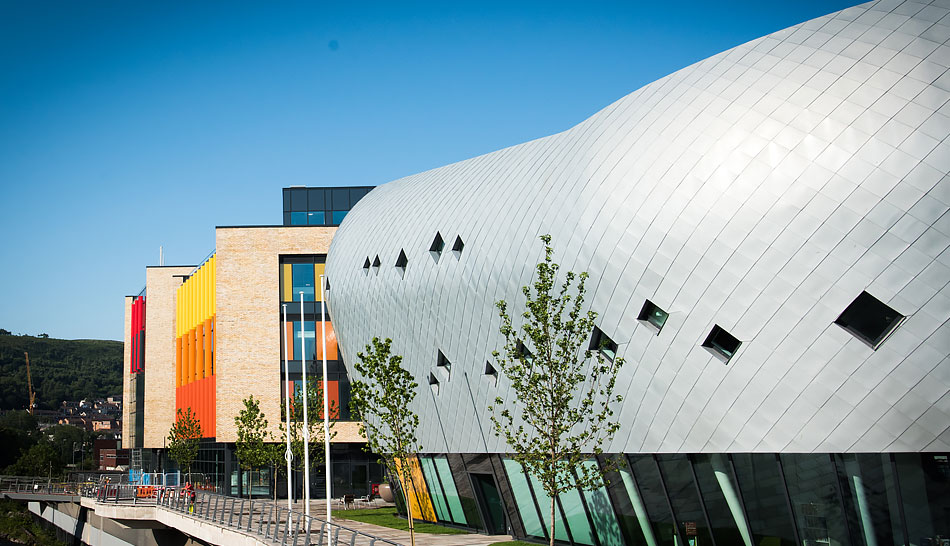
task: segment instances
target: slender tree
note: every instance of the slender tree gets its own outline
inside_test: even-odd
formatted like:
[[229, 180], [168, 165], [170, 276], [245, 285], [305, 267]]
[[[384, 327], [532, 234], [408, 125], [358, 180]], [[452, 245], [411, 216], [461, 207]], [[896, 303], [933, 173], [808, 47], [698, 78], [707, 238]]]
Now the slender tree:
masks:
[[199, 419], [193, 413], [189, 406], [184, 411], [179, 408], [176, 415], [176, 419], [169, 432], [167, 447], [170, 457], [178, 463], [179, 467], [187, 469], [187, 474], [191, 475], [191, 465], [197, 455], [202, 434], [202, 430]]
[[384, 341], [374, 338], [371, 345], [367, 345], [364, 353], [358, 353], [355, 367], [360, 378], [351, 383], [351, 406], [354, 413], [362, 417], [362, 430], [368, 441], [368, 448], [379, 455], [389, 474], [400, 479], [406, 502], [411, 544], [415, 545], [412, 505], [408, 490], [417, 491], [412, 475], [410, 458], [423, 449], [414, 433], [419, 425], [419, 418], [410, 408], [416, 394], [418, 386], [410, 372], [401, 366], [402, 357], [391, 353], [391, 338]]
[[541, 239], [545, 246], [545, 259], [537, 264], [533, 286], [521, 288], [527, 302], [520, 326], [514, 326], [506, 301], [497, 302], [505, 344], [501, 351], [494, 351], [493, 355], [517, 396], [516, 402], [507, 404], [499, 397], [490, 408], [495, 435], [504, 437], [516, 460], [541, 483], [550, 500], [550, 545], [554, 544], [556, 499], [560, 493], [573, 489], [590, 490], [605, 485], [604, 475], [612, 466], [610, 462], [602, 467], [588, 462], [591, 454], [601, 454], [603, 445], [620, 427], [610, 406], [621, 401], [621, 397], [614, 394], [617, 374], [623, 364], [623, 358], [614, 358], [612, 363], [597, 346], [594, 352], [585, 347], [594, 327], [596, 312], [582, 312], [588, 273], [567, 272], [563, 284], [555, 286], [559, 265], [554, 262], [550, 235], [542, 235]]
[[[320, 377], [308, 380], [307, 410], [309, 439], [309, 460], [311, 469], [325, 463], [323, 419], [323, 381]], [[304, 467], [304, 449], [303, 388], [295, 388], [290, 406], [291, 419], [289, 431], [293, 458], [292, 467], [294, 471], [302, 471]], [[286, 448], [287, 428], [283, 419], [279, 425], [280, 435], [271, 440], [279, 443], [271, 455], [271, 459], [279, 469], [285, 473], [283, 464]], [[335, 401], [329, 400], [330, 429], [330, 441], [336, 436], [335, 422], [339, 417], [339, 410]]]
[[248, 498], [251, 498], [251, 480], [254, 469], [263, 467], [269, 463], [269, 452], [270, 446], [265, 442], [268, 438], [267, 432], [268, 422], [265, 415], [260, 409], [259, 401], [251, 395], [243, 400], [244, 407], [235, 418], [235, 424], [237, 428], [237, 440], [235, 446], [236, 455], [241, 468], [249, 472], [248, 487]]

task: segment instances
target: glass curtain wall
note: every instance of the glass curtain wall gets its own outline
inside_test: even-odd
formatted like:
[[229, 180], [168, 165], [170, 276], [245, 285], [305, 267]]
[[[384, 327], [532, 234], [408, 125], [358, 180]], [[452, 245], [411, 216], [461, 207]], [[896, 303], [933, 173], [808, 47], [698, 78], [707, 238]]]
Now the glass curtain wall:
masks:
[[[891, 545], [918, 546], [943, 546], [950, 538], [950, 457], [944, 453], [860, 454], [645, 454], [621, 456], [621, 464], [607, 476], [610, 483], [606, 489], [561, 494], [555, 505], [556, 526], [555, 537], [561, 543], [596, 546], [630, 545], [661, 546], [876, 546]], [[546, 541], [550, 502], [536, 479], [526, 476], [520, 464], [511, 459], [503, 459], [505, 479], [526, 537]]]

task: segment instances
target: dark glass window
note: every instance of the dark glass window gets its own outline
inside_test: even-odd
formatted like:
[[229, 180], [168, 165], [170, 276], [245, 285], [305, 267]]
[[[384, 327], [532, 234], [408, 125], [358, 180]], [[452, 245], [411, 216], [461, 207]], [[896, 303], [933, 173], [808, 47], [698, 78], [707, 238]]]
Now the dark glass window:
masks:
[[294, 343], [294, 352], [295, 360], [301, 360], [303, 355], [309, 363], [315, 361], [317, 356], [316, 337], [316, 321], [304, 321], [303, 326], [303, 331], [301, 331], [301, 321], [293, 321]]
[[788, 503], [775, 455], [771, 454], [734, 454], [730, 456], [734, 464], [740, 492], [753, 537], [753, 544], [773, 544], [777, 546], [795, 546], [796, 539], [792, 524], [792, 518], [788, 508]]
[[363, 267], [364, 274], [368, 274], [371, 265], [370, 261], [368, 257], [366, 257]]
[[372, 264], [372, 267], [374, 271], [374, 273], [378, 274], [378, 271], [381, 263], [378, 255], [376, 255]]
[[903, 531], [895, 485], [895, 481], [889, 455], [885, 454], [837, 454], [834, 456], [849, 526], [853, 534], [856, 529], [863, 535], [867, 544], [873, 544], [875, 539], [878, 545], [903, 543]]
[[325, 199], [326, 190], [319, 188], [311, 188], [308, 192], [308, 210], [314, 211], [317, 210], [322, 210], [326, 208]]
[[451, 363], [440, 350], [438, 350], [437, 361], [437, 367], [442, 368], [449, 372], [451, 371]]
[[428, 383], [430, 387], [434, 393], [438, 394], [439, 384], [440, 383], [437, 377], [433, 373], [429, 373], [428, 379]]
[[495, 367], [488, 361], [486, 361], [485, 366], [484, 375], [495, 377], [497, 377], [497, 371]]
[[303, 188], [290, 188], [291, 198], [291, 211], [308, 211], [307, 200], [307, 189]]
[[717, 325], [715, 325], [707, 337], [702, 346], [721, 359], [727, 363], [734, 355], [741, 344], [739, 340]]
[[638, 316], [638, 320], [650, 325], [656, 329], [657, 335], [661, 331], [668, 317], [668, 313], [650, 301], [646, 300]]
[[532, 353], [523, 342], [519, 341], [517, 347], [518, 353], [525, 361], [529, 363], [533, 362], [534, 357]]
[[400, 250], [400, 253], [395, 264], [395, 266], [399, 272], [402, 277], [404, 278], [405, 273], [408, 260], [404, 250]]
[[945, 540], [950, 534], [950, 465], [947, 453], [898, 453], [893, 455], [898, 469], [898, 479], [910, 538], [913, 544], [939, 544], [936, 540], [938, 534]]
[[710, 520], [711, 531], [717, 544], [733, 544], [737, 545], [754, 544], [741, 502], [738, 487], [729, 464], [728, 455], [720, 454], [699, 454], [694, 456], [693, 463], [702, 499]]
[[345, 217], [347, 213], [345, 210], [341, 211], [337, 210], [332, 212], [332, 222], [335, 226], [341, 224]]
[[639, 492], [642, 508], [645, 512], [641, 525], [649, 524], [652, 528], [650, 530], [657, 546], [678, 546], [685, 542], [680, 539], [671, 513], [662, 481], [656, 463], [651, 455], [629, 455], [629, 461]]
[[325, 225], [325, 216], [324, 212], [321, 211], [317, 212], [307, 212], [308, 217], [307, 221], [308, 225]]
[[786, 454], [781, 455], [785, 478], [800, 538], [806, 544], [836, 544], [848, 546], [851, 542], [835, 482], [837, 478], [831, 459], [827, 454]]
[[333, 209], [344, 210], [348, 210], [350, 205], [349, 200], [349, 188], [335, 188], [330, 191], [332, 192], [330, 205]]
[[430, 246], [429, 250], [436, 262], [438, 262], [439, 257], [440, 257], [445, 245], [444, 241], [439, 233], [437, 232], [433, 241]]
[[307, 212], [290, 212], [291, 220], [291, 225], [307, 225]]
[[298, 264], [292, 264], [292, 289], [295, 300], [299, 297], [300, 292], [304, 293], [304, 301], [315, 301], [315, 294], [314, 265], [309, 263], [302, 263]]
[[459, 258], [464, 248], [464, 243], [459, 235], [457, 236], [452, 249], [458, 259]]
[[656, 457], [661, 469], [669, 497], [681, 532], [685, 539], [687, 544], [712, 544], [703, 512], [703, 508], [697, 495], [695, 482], [693, 478], [690, 462], [684, 454], [658, 454]]
[[608, 360], [613, 361], [616, 356], [618, 347], [616, 343], [605, 334], [598, 327], [594, 327], [590, 344], [589, 349], [593, 351], [598, 351], [605, 356]]
[[876, 350], [880, 344], [902, 321], [904, 317], [899, 313], [868, 293], [863, 291], [844, 311], [834, 322]]

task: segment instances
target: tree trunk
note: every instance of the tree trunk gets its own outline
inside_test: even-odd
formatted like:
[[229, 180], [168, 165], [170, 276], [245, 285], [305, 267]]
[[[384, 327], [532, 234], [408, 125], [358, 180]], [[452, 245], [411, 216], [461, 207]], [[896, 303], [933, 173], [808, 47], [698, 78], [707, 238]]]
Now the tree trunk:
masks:
[[552, 494], [550, 504], [550, 526], [549, 524], [550, 532], [550, 539], [549, 546], [554, 546], [555, 538], [555, 527], [556, 523], [555, 518], [555, 498]]
[[[406, 489], [405, 494], [406, 500], [406, 513], [409, 514], [409, 540], [410, 546], [416, 546], [416, 530], [412, 522], [412, 501], [409, 500], [409, 492], [407, 487]], [[409, 478], [410, 482], [412, 481], [412, 478]]]

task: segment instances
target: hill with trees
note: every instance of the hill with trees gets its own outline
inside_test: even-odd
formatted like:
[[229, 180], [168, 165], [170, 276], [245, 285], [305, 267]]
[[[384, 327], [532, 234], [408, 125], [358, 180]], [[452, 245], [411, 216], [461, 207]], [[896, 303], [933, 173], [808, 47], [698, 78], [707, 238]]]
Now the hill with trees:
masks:
[[37, 409], [56, 410], [64, 400], [76, 400], [94, 398], [104, 398], [122, 393], [121, 373], [123, 362], [123, 342], [100, 340], [63, 340], [40, 336], [11, 335], [5, 330], [0, 330], [0, 410], [26, 409], [28, 405], [28, 394], [25, 352], [29, 352], [32, 381], [36, 397]]

